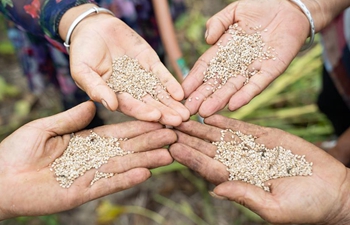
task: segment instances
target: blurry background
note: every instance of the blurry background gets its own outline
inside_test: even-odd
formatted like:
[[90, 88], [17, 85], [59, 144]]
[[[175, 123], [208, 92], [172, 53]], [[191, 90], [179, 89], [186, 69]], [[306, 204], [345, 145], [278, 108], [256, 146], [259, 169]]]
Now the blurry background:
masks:
[[[152, 224], [175, 225], [250, 225], [267, 224], [257, 215], [235, 203], [213, 199], [208, 193], [213, 187], [190, 170], [174, 162], [172, 165], [154, 170], [153, 175], [148, 181], [134, 188], [91, 202], [72, 210], [54, 215], [39, 217], [23, 217], [1, 222], [1, 225], [17, 225], [21, 224], [36, 225], [91, 225], [98, 224], [135, 225]], [[319, 112], [315, 102], [321, 86], [321, 48], [316, 40], [315, 46], [310, 50], [297, 57], [286, 72], [281, 76], [266, 90], [246, 106], [234, 112], [224, 110], [219, 113], [226, 116], [265, 126], [276, 127], [297, 135], [311, 142], [315, 142], [329, 138], [333, 132], [331, 125], [324, 115]], [[3, 17], [0, 17], [0, 141], [26, 122], [39, 118], [48, 116], [62, 111], [62, 106], [53, 87], [48, 86], [46, 93], [38, 98], [29, 92], [26, 81], [19, 66], [12, 46], [7, 37], [4, 25]], [[187, 12], [176, 23], [177, 35], [188, 66], [191, 67], [199, 56], [208, 48], [204, 40], [205, 24], [208, 18], [233, 1], [225, 0], [187, 0]], [[107, 123], [113, 123], [131, 119], [119, 113], [105, 111], [101, 106], [100, 111]]]

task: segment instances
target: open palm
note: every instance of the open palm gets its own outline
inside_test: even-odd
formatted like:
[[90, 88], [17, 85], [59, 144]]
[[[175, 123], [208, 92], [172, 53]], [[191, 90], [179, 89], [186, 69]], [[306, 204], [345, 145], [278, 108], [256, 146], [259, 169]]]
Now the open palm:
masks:
[[90, 184], [96, 170], [91, 170], [79, 178], [67, 189], [60, 186], [49, 166], [55, 159], [61, 155], [68, 145], [71, 133], [82, 136], [89, 136], [89, 131], [79, 131], [89, 123], [95, 112], [94, 102], [88, 101], [70, 110], [54, 116], [31, 122], [20, 128], [0, 143], [0, 196], [1, 201], [0, 208], [0, 220], [18, 216], [44, 215], [71, 209], [91, 200], [132, 187], [148, 179], [151, 175], [149, 168], [166, 165], [172, 162], [172, 158], [166, 149], [161, 148], [177, 140], [174, 132], [168, 129], [164, 129], [161, 124], [148, 122], [134, 121], [94, 128], [94, 132], [101, 136], [127, 138], [129, 139], [121, 144], [121, 149], [136, 152], [125, 156], [117, 156], [112, 158], [98, 170], [102, 172], [115, 173], [114, 177], [99, 180], [91, 186]]
[[[300, 138], [278, 129], [262, 127], [254, 125], [217, 115], [214, 115], [205, 119], [205, 125], [191, 120], [177, 127], [178, 142], [171, 146], [170, 151], [174, 159], [192, 169], [209, 181], [217, 185], [213, 192], [217, 195], [238, 202], [254, 211], [267, 221], [274, 223], [305, 223], [344, 224], [340, 219], [348, 215], [350, 178], [347, 169], [339, 162], [322, 150]], [[306, 160], [313, 163], [313, 175], [282, 178], [269, 180], [271, 193], [267, 192], [256, 186], [239, 181], [228, 181], [229, 173], [221, 162], [213, 159], [217, 148], [211, 142], [220, 140], [222, 129], [230, 129], [257, 137], [256, 142], [262, 144], [271, 149], [276, 146], [281, 146], [290, 150], [295, 154], [306, 156]]]
[[[72, 37], [72, 43], [70, 49], [70, 65], [72, 77], [76, 82], [89, 96], [93, 100], [102, 103], [111, 110], [118, 110], [128, 115], [141, 120], [150, 121], [158, 121], [167, 125], [178, 125], [184, 120], [189, 119], [189, 112], [180, 102], [184, 97], [184, 93], [182, 87], [163, 64], [156, 53], [146, 41], [122, 21], [109, 15], [104, 14], [100, 14], [92, 17], [84, 19], [74, 31]], [[112, 75], [112, 64], [113, 60], [122, 56], [126, 55], [139, 61], [143, 68], [154, 73], [165, 87], [170, 96], [169, 98], [161, 98], [157, 101], [148, 95], [143, 98], [143, 102], [135, 99], [130, 95], [126, 93], [119, 93], [116, 95], [107, 85], [105, 81]], [[165, 95], [165, 93], [160, 93], [160, 95]]]
[[[187, 99], [185, 106], [190, 110], [191, 114], [199, 113], [202, 117], [207, 117], [224, 108], [228, 104], [229, 110], [235, 110], [246, 104], [253, 98], [266, 88], [271, 82], [285, 71], [290, 63], [296, 55], [308, 36], [310, 30], [310, 26], [306, 17], [300, 9], [290, 1], [272, 0], [251, 1], [247, 0], [243, 0], [234, 2], [208, 20], [207, 25], [206, 41], [213, 46], [208, 49], [197, 61], [187, 77], [182, 84]], [[253, 28], [259, 27], [265, 46], [265, 51], [269, 47], [274, 50], [273, 52], [275, 59], [264, 60], [255, 62], [250, 66], [261, 72], [251, 77], [249, 83], [244, 86], [245, 77], [241, 76], [230, 78], [224, 86], [213, 93], [203, 83], [204, 72], [207, 70], [210, 60], [214, 58], [219, 47], [218, 45], [213, 45], [219, 40], [225, 43], [231, 35], [223, 33], [234, 23], [238, 23], [241, 28], [248, 33], [256, 32]], [[197, 101], [192, 101], [189, 99], [197, 99]]]

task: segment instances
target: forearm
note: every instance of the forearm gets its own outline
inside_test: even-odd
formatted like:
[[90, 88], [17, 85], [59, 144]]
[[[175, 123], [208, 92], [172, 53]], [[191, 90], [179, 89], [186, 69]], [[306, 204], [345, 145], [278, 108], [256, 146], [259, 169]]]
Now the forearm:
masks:
[[171, 65], [173, 68], [179, 81], [183, 81], [183, 77], [181, 69], [176, 61], [182, 57], [182, 53], [177, 39], [175, 30], [168, 3], [167, 0], [153, 0], [153, 4], [156, 18], [159, 29], [160, 35], [167, 54], [169, 58]]
[[316, 32], [318, 32], [324, 28], [338, 15], [344, 10], [348, 7], [350, 6], [350, 0], [302, 0], [302, 1], [306, 6], [309, 10], [314, 20]]

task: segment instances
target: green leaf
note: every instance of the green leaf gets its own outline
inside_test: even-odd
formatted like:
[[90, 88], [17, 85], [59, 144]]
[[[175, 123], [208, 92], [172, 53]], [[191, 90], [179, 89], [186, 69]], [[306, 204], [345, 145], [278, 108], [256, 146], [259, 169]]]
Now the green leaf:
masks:
[[15, 105], [15, 114], [21, 117], [23, 117], [27, 115], [28, 115], [31, 110], [31, 105], [29, 101], [28, 103], [28, 101], [24, 99], [24, 100], [17, 101]]
[[8, 5], [11, 7], [13, 7], [13, 3], [12, 0], [1, 0], [1, 2], [4, 8], [5, 7]]
[[187, 170], [188, 168], [182, 165], [177, 162], [175, 162], [171, 164], [166, 166], [155, 168], [156, 169], [151, 169], [152, 174], [153, 176], [158, 175], [165, 173], [173, 172], [176, 171]]
[[165, 218], [159, 214], [155, 212], [139, 206], [114, 205], [108, 201], [102, 201], [100, 205], [98, 206], [97, 211], [97, 218], [98, 224], [111, 224], [111, 223], [122, 215], [128, 213], [140, 215], [150, 219], [154, 221], [159, 224], [163, 224], [165, 222]]
[[124, 208], [123, 206], [115, 205], [112, 204], [108, 201], [102, 201], [100, 205], [98, 207], [96, 211], [97, 211], [97, 220], [99, 224], [107, 224], [112, 222], [117, 218], [123, 213], [124, 213]]
[[0, 44], [0, 54], [3, 55], [13, 55], [15, 54], [15, 50], [11, 42], [9, 41], [1, 41]]
[[19, 94], [20, 92], [18, 88], [14, 86], [7, 83], [4, 78], [0, 77], [0, 101], [1, 101], [7, 96], [13, 97]]

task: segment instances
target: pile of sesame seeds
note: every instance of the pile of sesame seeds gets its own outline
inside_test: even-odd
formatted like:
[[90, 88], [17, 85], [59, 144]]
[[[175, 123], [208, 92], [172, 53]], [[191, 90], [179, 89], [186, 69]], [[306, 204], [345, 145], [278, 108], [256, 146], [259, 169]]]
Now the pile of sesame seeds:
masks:
[[[125, 55], [114, 60], [112, 64], [112, 74], [110, 78], [106, 81], [108, 86], [116, 93], [120, 92], [124, 92], [130, 94], [136, 99], [142, 101], [143, 97], [148, 94], [155, 100], [159, 101], [158, 95], [164, 91], [166, 92], [165, 97], [169, 99], [169, 95], [166, 91], [166, 87], [160, 82], [159, 78], [155, 76], [152, 72], [145, 70], [137, 60]], [[159, 97], [164, 99], [164, 94]]]
[[222, 45], [222, 40], [217, 43], [219, 47], [215, 57], [210, 60], [207, 70], [204, 73], [203, 82], [208, 85], [207, 90], [214, 92], [222, 87], [232, 77], [236, 77], [239, 75], [244, 76], [246, 79], [244, 84], [247, 84], [252, 76], [259, 73], [259, 70], [252, 68], [248, 69], [250, 65], [257, 60], [261, 61], [269, 59], [276, 59], [274, 51], [276, 51], [271, 47], [266, 47], [259, 30], [261, 26], [254, 28], [250, 28], [256, 32], [248, 35], [237, 23], [231, 25], [226, 32], [230, 35], [230, 37], [225, 45]]
[[[265, 145], [254, 142], [256, 138], [251, 135], [246, 135], [238, 131], [232, 131], [231, 129], [221, 130], [221, 138], [219, 142], [212, 142], [218, 148], [214, 158], [222, 163], [226, 166], [229, 173], [229, 180], [234, 180], [243, 181], [260, 187], [269, 193], [270, 190], [269, 183], [265, 184], [268, 180], [285, 177], [298, 176], [312, 176], [312, 162], [307, 162], [304, 155], [302, 156], [294, 154], [289, 150], [285, 149], [281, 146], [278, 146], [272, 149], [268, 149]], [[231, 141], [224, 141], [226, 133], [231, 133]]]
[[78, 135], [72, 135], [68, 146], [61, 156], [55, 160], [50, 166], [50, 170], [54, 172], [56, 176], [56, 179], [61, 187], [65, 188], [69, 188], [77, 178], [84, 175], [88, 171], [92, 169], [96, 169], [95, 176], [89, 185], [92, 185], [101, 178], [107, 178], [112, 177], [115, 173], [108, 173], [97, 171], [102, 165], [107, 163], [110, 158], [117, 156], [123, 156], [134, 152], [126, 151], [120, 148], [120, 142], [128, 139], [122, 139], [111, 137], [102, 137], [92, 131], [88, 137], [82, 137]]

